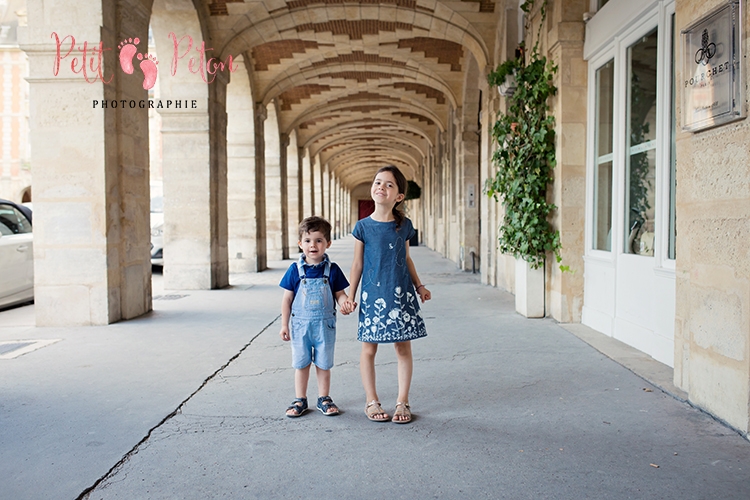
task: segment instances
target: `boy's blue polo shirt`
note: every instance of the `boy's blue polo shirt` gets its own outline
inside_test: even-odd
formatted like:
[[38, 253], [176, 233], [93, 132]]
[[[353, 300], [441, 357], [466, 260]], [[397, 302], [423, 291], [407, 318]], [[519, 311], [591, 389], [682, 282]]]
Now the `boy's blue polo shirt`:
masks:
[[[331, 262], [331, 267], [329, 281], [334, 298], [336, 293], [346, 289], [349, 285], [349, 283], [340, 267], [335, 263]], [[300, 280], [296, 261], [289, 268], [280, 282], [280, 286], [287, 290], [293, 291], [296, 296], [300, 284]], [[319, 264], [312, 266], [304, 264], [306, 278], [321, 278], [324, 275], [325, 261], [323, 261]]]

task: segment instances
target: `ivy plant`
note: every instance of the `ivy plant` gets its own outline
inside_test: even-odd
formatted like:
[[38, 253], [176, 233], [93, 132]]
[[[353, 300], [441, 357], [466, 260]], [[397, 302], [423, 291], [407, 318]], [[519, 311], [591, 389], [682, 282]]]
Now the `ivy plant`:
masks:
[[[549, 115], [548, 99], [558, 91], [552, 81], [558, 68], [538, 52], [538, 38], [526, 62], [523, 50], [517, 52], [518, 58], [503, 63], [487, 77], [491, 85], [499, 86], [511, 72], [515, 75], [517, 87], [513, 95], [508, 97], [507, 112], [499, 114], [491, 133], [498, 146], [491, 159], [497, 171], [485, 184], [486, 194], [502, 202], [505, 208], [505, 215], [499, 231], [499, 251], [527, 260], [533, 269], [541, 267], [548, 253], [554, 254], [559, 264], [561, 244], [559, 231], [553, 229], [548, 220], [549, 214], [557, 208], [546, 200], [547, 187], [553, 180], [552, 173], [556, 165], [554, 117]], [[528, 13], [532, 10], [533, 0], [529, 0], [520, 7]], [[544, 20], [545, 10], [542, 5], [542, 25]], [[570, 270], [565, 266], [559, 266], [563, 271]]]

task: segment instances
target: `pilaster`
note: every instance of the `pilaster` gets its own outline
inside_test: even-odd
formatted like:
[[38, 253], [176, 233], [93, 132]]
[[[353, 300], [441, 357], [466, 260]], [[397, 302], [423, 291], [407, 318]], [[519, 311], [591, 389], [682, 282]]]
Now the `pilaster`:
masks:
[[[68, 326], [101, 325], [139, 316], [151, 309], [148, 148], [148, 117], [146, 108], [122, 106], [121, 101], [137, 103], [148, 96], [140, 80], [119, 70], [116, 54], [113, 49], [126, 35], [147, 38], [148, 11], [135, 5], [128, 19], [117, 18], [113, 5], [89, 1], [90, 8], [82, 8], [80, 2], [32, 0], [28, 1], [28, 27], [18, 29], [21, 46], [29, 58], [31, 151], [34, 161], [34, 237], [36, 323], [40, 326]], [[53, 73], [57, 43], [49, 35], [56, 32], [61, 43], [69, 47], [75, 36], [74, 50], [65, 58], [61, 58], [57, 75]], [[89, 48], [86, 75], [81, 74], [82, 55], [79, 50], [85, 41]], [[78, 59], [78, 73], [73, 72], [73, 59]]]

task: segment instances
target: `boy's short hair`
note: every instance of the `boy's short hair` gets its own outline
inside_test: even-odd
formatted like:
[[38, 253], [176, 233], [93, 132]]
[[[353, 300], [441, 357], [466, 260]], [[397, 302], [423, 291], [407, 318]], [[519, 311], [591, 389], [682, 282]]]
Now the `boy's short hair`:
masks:
[[317, 216], [312, 216], [304, 219], [299, 226], [299, 240], [301, 241], [305, 233], [309, 233], [317, 231], [322, 233], [327, 241], [331, 241], [331, 224], [324, 218]]

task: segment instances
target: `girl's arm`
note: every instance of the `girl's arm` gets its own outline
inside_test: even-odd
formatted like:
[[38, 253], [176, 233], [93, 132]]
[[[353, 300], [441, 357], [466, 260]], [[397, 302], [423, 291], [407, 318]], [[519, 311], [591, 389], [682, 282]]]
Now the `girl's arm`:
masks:
[[350, 283], [349, 300], [351, 302], [355, 302], [356, 295], [361, 277], [363, 268], [364, 248], [364, 244], [362, 241], [355, 239], [355, 243], [354, 256], [349, 279]]
[[409, 250], [410, 246], [408, 241], [405, 242], [406, 257], [406, 261], [410, 276], [415, 287], [417, 293], [420, 297], [422, 304], [426, 301], [431, 299], [431, 292], [422, 284], [420, 279], [418, 275], [414, 264], [410, 256]]
[[281, 323], [280, 336], [283, 341], [290, 341], [289, 319], [290, 320], [292, 304], [294, 300], [294, 292], [285, 288], [282, 300], [281, 315]]
[[339, 306], [342, 314], [347, 315], [353, 311], [353, 308], [344, 290], [340, 290], [334, 294], [335, 299]]

